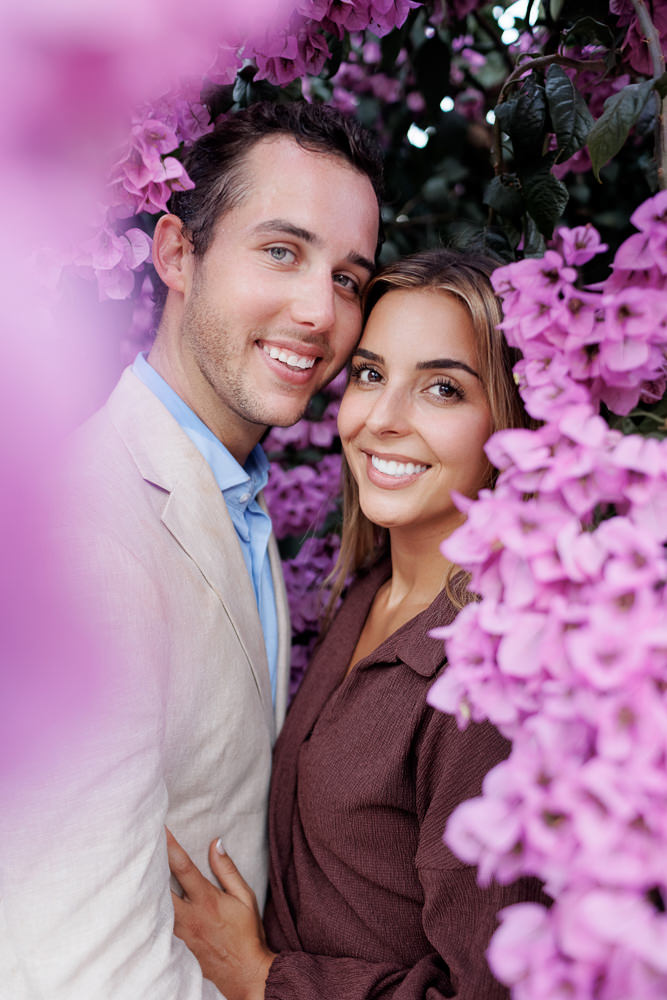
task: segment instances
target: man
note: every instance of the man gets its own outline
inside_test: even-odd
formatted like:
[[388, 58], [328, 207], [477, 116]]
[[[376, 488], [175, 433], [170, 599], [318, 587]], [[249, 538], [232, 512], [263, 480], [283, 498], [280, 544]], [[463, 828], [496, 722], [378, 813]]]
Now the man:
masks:
[[257, 105], [230, 118], [197, 143], [186, 164], [196, 188], [175, 198], [175, 212], [159, 219], [154, 238], [154, 266], [167, 291], [153, 349], [125, 372], [109, 400], [79, 433], [69, 478], [67, 543], [73, 578], [85, 581], [86, 617], [110, 662], [101, 693], [105, 708], [82, 740], [75, 767], [66, 771], [66, 793], [46, 794], [43, 819], [52, 840], [45, 850], [36, 849], [31, 880], [42, 888], [38, 906], [19, 879], [6, 883], [6, 904], [24, 908], [24, 922], [9, 917], [8, 963], [12, 997], [44, 996], [50, 1000], [182, 1000], [219, 996], [184, 945], [174, 937], [164, 826], [169, 827], [206, 873], [208, 843], [219, 834], [262, 903], [266, 884], [266, 809], [272, 741], [285, 712], [289, 645], [287, 610], [276, 547], [258, 493], [266, 480], [267, 463], [258, 442], [269, 425], [290, 425], [301, 417], [311, 396], [340, 370], [361, 332], [360, 296], [373, 268], [378, 235], [379, 157], [361, 129], [330, 109], [301, 105]]

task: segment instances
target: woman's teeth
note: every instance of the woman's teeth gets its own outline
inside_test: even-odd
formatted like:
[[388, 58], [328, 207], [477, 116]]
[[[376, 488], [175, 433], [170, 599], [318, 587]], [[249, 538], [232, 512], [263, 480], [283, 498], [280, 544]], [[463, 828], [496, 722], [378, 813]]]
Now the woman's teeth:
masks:
[[386, 475], [400, 477], [417, 474], [426, 471], [428, 467], [427, 465], [415, 464], [411, 462], [404, 463], [393, 460], [384, 460], [375, 455], [371, 455], [371, 461], [374, 468]]
[[272, 358], [278, 360], [291, 367], [301, 369], [308, 369], [313, 367], [316, 359], [311, 357], [299, 356], [295, 354], [291, 354], [285, 350], [272, 346], [262, 345], [264, 352]]

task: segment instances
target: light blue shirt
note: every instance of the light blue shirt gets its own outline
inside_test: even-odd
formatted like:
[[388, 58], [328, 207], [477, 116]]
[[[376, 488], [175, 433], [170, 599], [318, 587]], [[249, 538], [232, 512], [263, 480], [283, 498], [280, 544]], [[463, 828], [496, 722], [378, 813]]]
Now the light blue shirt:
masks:
[[267, 652], [273, 698], [275, 702], [278, 640], [278, 625], [276, 603], [268, 554], [268, 543], [271, 532], [271, 520], [259, 505], [256, 496], [268, 481], [269, 462], [260, 444], [253, 449], [243, 468], [234, 458], [223, 444], [171, 387], [147, 362], [145, 354], [139, 353], [132, 366], [133, 372], [161, 401], [206, 460], [222, 493], [239, 540], [244, 560], [254, 589]]

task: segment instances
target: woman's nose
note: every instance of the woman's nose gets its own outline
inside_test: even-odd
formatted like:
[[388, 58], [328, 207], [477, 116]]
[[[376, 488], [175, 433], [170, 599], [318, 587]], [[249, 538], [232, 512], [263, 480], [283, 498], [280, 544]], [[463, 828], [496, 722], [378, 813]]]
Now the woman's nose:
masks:
[[409, 432], [409, 400], [406, 392], [398, 387], [394, 388], [387, 385], [376, 394], [366, 420], [366, 425], [371, 432], [377, 435], [401, 435]]

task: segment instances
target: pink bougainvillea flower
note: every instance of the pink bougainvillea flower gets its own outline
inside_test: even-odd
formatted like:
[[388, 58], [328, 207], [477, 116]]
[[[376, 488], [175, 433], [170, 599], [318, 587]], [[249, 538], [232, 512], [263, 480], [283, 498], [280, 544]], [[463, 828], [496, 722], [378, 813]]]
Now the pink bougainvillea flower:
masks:
[[135, 271], [149, 258], [151, 250], [151, 239], [141, 230], [132, 227], [118, 236], [107, 224], [99, 230], [94, 238], [83, 244], [75, 262], [79, 268], [90, 267], [97, 280], [100, 299], [123, 299], [128, 297], [135, 285]]
[[562, 227], [556, 230], [554, 243], [567, 264], [576, 267], [588, 262], [595, 256], [607, 250], [608, 246], [601, 241], [599, 232], [589, 223], [583, 226], [571, 228]]

